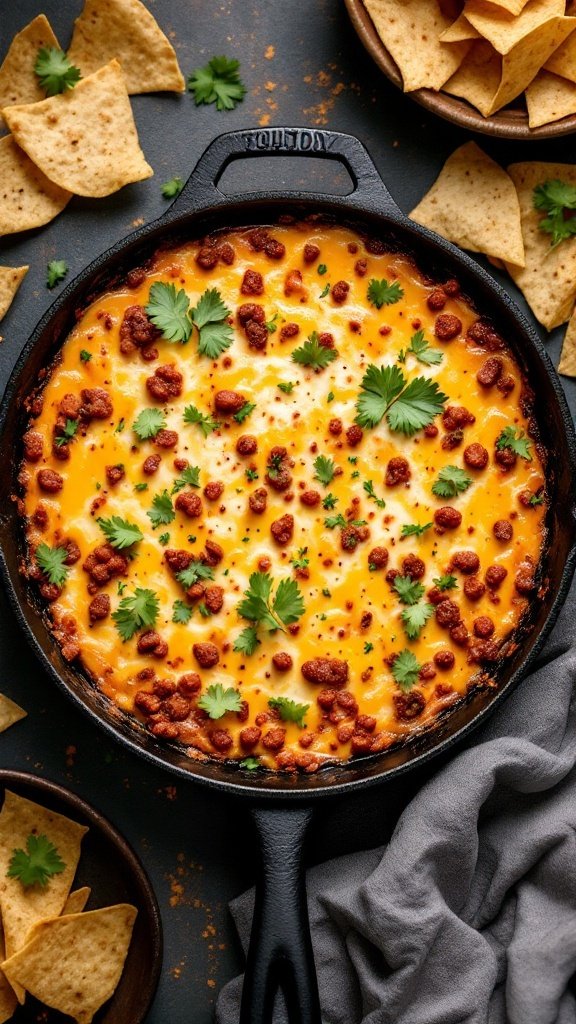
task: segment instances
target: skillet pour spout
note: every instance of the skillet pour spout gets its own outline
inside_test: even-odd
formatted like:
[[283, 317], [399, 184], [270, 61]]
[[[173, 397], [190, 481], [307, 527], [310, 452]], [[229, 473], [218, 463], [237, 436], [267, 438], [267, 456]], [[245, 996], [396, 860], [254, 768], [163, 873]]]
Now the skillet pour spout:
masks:
[[[502, 288], [472, 259], [436, 235], [408, 220], [395, 204], [362, 143], [351, 136], [302, 126], [230, 132], [215, 139], [202, 155], [179, 197], [159, 220], [140, 229], [100, 256], [63, 290], [23, 348], [6, 389], [0, 417], [0, 436], [3, 450], [15, 453], [0, 480], [0, 566], [4, 583], [20, 626], [47, 674], [86, 715], [136, 754], [176, 775], [246, 801], [252, 811], [262, 851], [262, 867], [258, 878], [255, 917], [243, 994], [241, 1024], [264, 1024], [271, 1020], [275, 993], [282, 988], [292, 1024], [319, 1024], [321, 1019], [306, 907], [302, 852], [314, 802], [391, 780], [461, 743], [505, 698], [529, 670], [553, 625], [569, 587], [576, 561], [576, 438], [561, 384], [539, 337]], [[159, 246], [199, 237], [218, 229], [274, 223], [281, 215], [327, 217], [383, 239], [388, 246], [413, 256], [420, 268], [433, 279], [457, 278], [466, 297], [489, 315], [499, 333], [505, 337], [526, 380], [536, 394], [535, 414], [540, 435], [553, 455], [547, 467], [550, 502], [546, 516], [546, 542], [541, 565], [542, 587], [515, 639], [515, 650], [496, 673], [495, 686], [475, 692], [415, 741], [308, 775], [287, 775], [275, 772], [251, 772], [224, 761], [194, 760], [182, 748], [162, 742], [109, 702], [77, 666], [65, 663], [20, 569], [24, 548], [23, 524], [18, 513], [18, 469], [27, 415], [27, 400], [75, 323], [75, 313], [149, 257]], [[218, 183], [230, 162], [280, 157], [313, 157], [342, 164], [352, 180], [352, 190], [346, 196], [273, 188], [236, 197], [223, 194]]]

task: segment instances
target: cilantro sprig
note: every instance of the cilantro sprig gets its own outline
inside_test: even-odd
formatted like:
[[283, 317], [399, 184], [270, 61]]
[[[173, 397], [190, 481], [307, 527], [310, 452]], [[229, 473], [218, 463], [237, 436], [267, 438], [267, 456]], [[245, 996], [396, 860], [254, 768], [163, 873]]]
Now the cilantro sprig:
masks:
[[9, 864], [7, 872], [8, 877], [18, 879], [25, 889], [35, 885], [45, 888], [53, 875], [61, 873], [65, 870], [66, 864], [62, 859], [56, 846], [51, 843], [46, 835], [38, 835], [30, 834], [26, 841], [26, 850], [19, 848], [14, 849]]
[[413, 653], [407, 649], [403, 649], [394, 659], [391, 670], [395, 681], [404, 693], [409, 692], [417, 681], [421, 666]]
[[51, 290], [59, 283], [63, 280], [68, 272], [68, 265], [66, 261], [62, 260], [52, 260], [47, 265], [47, 273], [46, 286]]
[[121, 600], [117, 609], [111, 614], [123, 642], [130, 640], [140, 629], [154, 626], [159, 613], [159, 601], [155, 592], [149, 589], [137, 587], [133, 595], [129, 595]]
[[73, 88], [82, 77], [79, 69], [70, 62], [63, 51], [54, 47], [43, 47], [38, 52], [34, 67], [34, 71], [39, 80], [39, 84], [48, 96], [53, 96]]
[[399, 367], [395, 365], [380, 367], [370, 363], [361, 382], [362, 391], [358, 398], [356, 407], [357, 411], [356, 422], [363, 428], [377, 426], [385, 416], [391, 430], [411, 436], [417, 431], [428, 425], [441, 410], [449, 397], [440, 391], [437, 383], [423, 377], [417, 377], [408, 382]]
[[145, 310], [150, 320], [162, 333], [168, 341], [185, 343], [189, 340], [192, 329], [192, 324], [189, 314], [189, 298], [183, 289], [176, 289], [174, 283], [156, 282], [151, 285], [148, 301]]
[[336, 467], [334, 461], [329, 457], [319, 455], [314, 461], [314, 478], [316, 479], [325, 486], [328, 486], [334, 478]]
[[414, 605], [419, 601], [425, 592], [425, 588], [421, 583], [414, 581], [408, 576], [397, 575], [393, 584], [393, 588], [402, 602], [407, 605]]
[[184, 181], [179, 177], [176, 176], [165, 182], [161, 187], [162, 196], [166, 199], [174, 198], [180, 194], [184, 186]]
[[386, 279], [371, 279], [368, 286], [367, 297], [370, 303], [378, 309], [385, 305], [389, 305], [397, 303], [404, 296], [404, 291], [398, 282], [389, 283]]
[[300, 704], [291, 699], [285, 697], [269, 698], [268, 704], [272, 709], [277, 710], [282, 721], [295, 722], [300, 728], [304, 728], [304, 718], [310, 706], [309, 704]]
[[576, 186], [569, 184], [557, 179], [550, 179], [536, 186], [533, 192], [533, 204], [535, 209], [541, 211], [545, 214], [539, 221], [539, 230], [551, 236], [550, 247], [555, 248], [563, 241], [573, 237], [576, 233], [576, 218], [570, 215], [570, 211], [576, 210]]
[[187, 466], [182, 472], [180, 476], [175, 479], [171, 491], [172, 495], [177, 493], [186, 486], [189, 486], [197, 488], [200, 486], [199, 478], [200, 472], [200, 467], [196, 466]]
[[62, 447], [72, 441], [75, 437], [77, 433], [79, 425], [79, 420], [71, 419], [66, 419], [65, 427], [61, 428], [61, 432], [55, 439], [55, 443], [57, 447]]
[[428, 602], [421, 602], [405, 608], [401, 614], [402, 622], [408, 639], [412, 640], [417, 639], [421, 631], [428, 620], [434, 612], [434, 605]]
[[119, 516], [112, 516], [108, 519], [98, 518], [97, 522], [109, 543], [115, 548], [120, 550], [129, 547], [143, 539], [143, 535], [138, 526], [123, 519]]
[[161, 525], [167, 525], [174, 521], [176, 515], [172, 501], [168, 492], [165, 488], [161, 493], [156, 494], [153, 499], [151, 508], [147, 510], [146, 514], [150, 520], [154, 529]]
[[187, 590], [201, 580], [214, 580], [214, 570], [209, 566], [199, 561], [192, 561], [187, 568], [177, 573], [176, 578], [181, 585]]
[[241, 710], [242, 706], [242, 698], [240, 693], [237, 689], [230, 687], [225, 689], [220, 682], [209, 686], [197, 703], [199, 707], [206, 711], [211, 719], [218, 719], [228, 712], [236, 712]]
[[193, 94], [196, 105], [216, 103], [217, 110], [232, 110], [244, 97], [246, 89], [240, 78], [239, 71], [240, 64], [238, 60], [228, 58], [224, 56], [215, 56], [203, 67], [194, 69], [188, 79], [188, 91]]
[[424, 330], [419, 330], [411, 338], [410, 344], [406, 350], [401, 350], [398, 357], [398, 362], [405, 363], [407, 356], [411, 354], [415, 356], [418, 361], [425, 365], [439, 365], [443, 359], [443, 353], [439, 350], [430, 348], [429, 342], [424, 339]]
[[376, 505], [379, 509], [384, 509], [386, 506], [386, 502], [383, 498], [379, 498], [376, 493], [374, 489], [373, 480], [367, 480], [363, 482], [363, 488], [369, 498], [375, 501]]
[[228, 321], [230, 311], [223, 302], [219, 291], [214, 288], [208, 289], [202, 294], [195, 307], [191, 309], [189, 297], [183, 289], [177, 289], [173, 283], [155, 282], [150, 289], [148, 303], [145, 308], [147, 315], [155, 326], [162, 331], [163, 337], [170, 342], [188, 343], [194, 326], [198, 332], [198, 353], [215, 359], [232, 344], [233, 331]]
[[432, 493], [438, 497], [447, 498], [455, 497], [469, 488], [472, 483], [472, 479], [464, 470], [456, 466], [450, 465], [443, 468], [439, 473], [437, 479], [432, 486]]
[[442, 576], [433, 579], [433, 584], [441, 591], [451, 590], [458, 587], [458, 582], [456, 576], [449, 574], [443, 574]]
[[192, 404], [185, 407], [183, 416], [185, 424], [197, 425], [199, 426], [205, 439], [221, 425], [208, 414], [202, 413]]
[[337, 350], [333, 348], [329, 348], [320, 344], [318, 333], [313, 331], [303, 345], [294, 350], [291, 357], [294, 362], [301, 365], [308, 366], [317, 372], [321, 371], [337, 358], [338, 354]]
[[161, 430], [166, 428], [166, 420], [162, 410], [155, 408], [146, 408], [141, 410], [133, 425], [132, 429], [140, 440], [145, 440], [154, 438]]
[[198, 352], [212, 359], [216, 359], [232, 344], [233, 330], [228, 321], [231, 312], [223, 302], [218, 289], [213, 288], [205, 291], [190, 314], [192, 322], [198, 331]]
[[532, 461], [530, 441], [523, 431], [519, 430], [512, 426], [508, 426], [501, 431], [496, 441], [496, 449], [501, 450], [507, 448], [511, 449], [515, 454], [528, 461]]
[[193, 614], [194, 608], [180, 599], [174, 600], [172, 615], [172, 622], [176, 624], [188, 624]]
[[237, 607], [238, 614], [252, 623], [252, 632], [248, 633], [245, 629], [236, 640], [234, 647], [244, 653], [253, 653], [258, 643], [257, 627], [261, 626], [270, 632], [274, 632], [279, 629], [285, 631], [286, 627], [295, 622], [304, 614], [305, 607], [303, 597], [296, 581], [288, 577], [280, 580], [273, 596], [272, 589], [274, 584], [271, 575], [258, 572], [251, 574], [249, 580], [249, 587], [244, 593], [244, 598]]
[[37, 564], [51, 584], [62, 586], [66, 579], [68, 574], [68, 567], [65, 563], [69, 553], [67, 549], [63, 547], [50, 548], [46, 543], [40, 543], [36, 549], [35, 556]]
[[406, 537], [413, 536], [420, 537], [429, 529], [434, 525], [431, 521], [425, 524], [406, 524], [401, 527], [401, 537]]

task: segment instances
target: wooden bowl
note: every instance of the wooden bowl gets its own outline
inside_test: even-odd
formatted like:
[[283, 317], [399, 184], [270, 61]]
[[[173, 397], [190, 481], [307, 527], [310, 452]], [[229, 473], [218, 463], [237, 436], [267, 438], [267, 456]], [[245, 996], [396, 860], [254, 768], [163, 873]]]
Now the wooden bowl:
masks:
[[[508, 107], [488, 117], [484, 116], [465, 100], [429, 89], [419, 89], [406, 94], [432, 113], [469, 130], [492, 136], [519, 140], [542, 139], [566, 135], [576, 131], [576, 115], [570, 115], [552, 123], [529, 129], [527, 110], [521, 107]], [[401, 72], [380, 38], [362, 0], [344, 0], [352, 23], [365, 48], [390, 81], [402, 91], [403, 85]]]
[[[132, 903], [139, 910], [121, 980], [113, 996], [96, 1014], [93, 1024], [143, 1024], [156, 991], [162, 963], [162, 930], [159, 908], [149, 880], [142, 865], [126, 841], [102, 815], [73, 793], [54, 783], [26, 773], [0, 770], [0, 798], [3, 802], [5, 788], [89, 827], [83, 840], [81, 857], [73, 887], [90, 886], [92, 891], [86, 909], [90, 910], [122, 902]], [[16, 1010], [13, 1018], [14, 1024], [36, 1024], [40, 1020], [45, 1024], [70, 1024], [70, 1018], [46, 1007], [28, 995], [25, 1004]]]

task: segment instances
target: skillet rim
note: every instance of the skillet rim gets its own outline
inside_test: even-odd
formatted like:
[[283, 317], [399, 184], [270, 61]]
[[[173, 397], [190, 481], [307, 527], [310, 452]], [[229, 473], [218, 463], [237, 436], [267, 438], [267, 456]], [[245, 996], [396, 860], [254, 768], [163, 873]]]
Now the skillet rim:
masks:
[[[241, 156], [271, 156], [271, 152], [238, 152], [239, 140], [255, 137], [256, 131], [250, 129], [218, 136], [200, 158], [180, 196], [162, 216], [101, 253], [70, 282], [44, 314], [19, 355], [5, 388], [0, 413], [0, 439], [5, 431], [33, 350], [44, 333], [55, 327], [58, 314], [65, 309], [73, 315], [71, 300], [84, 288], [86, 301], [92, 283], [115, 262], [130, 258], [134, 267], [138, 248], [152, 250], [172, 235], [202, 231], [198, 221], [215, 219], [223, 229], [226, 215], [233, 223], [238, 213], [246, 214], [243, 224], [271, 223], [258, 212], [281, 203], [303, 209], [299, 216], [325, 211], [340, 221], [377, 221], [380, 231], [404, 234], [403, 252], [415, 251], [416, 265], [426, 264], [430, 254], [440, 262], [443, 258], [473, 280], [479, 291], [488, 292], [491, 308], [486, 312], [497, 321], [507, 316], [527, 343], [553, 391], [557, 416], [563, 426], [563, 440], [573, 499], [576, 492], [576, 434], [560, 379], [537, 332], [501, 285], [467, 254], [409, 219], [396, 206], [362, 144], [356, 138], [327, 130], [313, 133], [338, 142], [342, 150], [330, 158], [340, 159], [351, 173], [356, 189], [347, 196], [284, 190], [249, 193], [236, 197], [223, 196], [216, 184], [228, 162]], [[4, 530], [0, 528], [0, 574], [19, 624], [41, 664], [62, 691], [92, 720], [134, 753], [182, 778], [233, 795], [244, 794], [258, 802], [287, 800], [302, 802], [342, 795], [360, 787], [387, 783], [443, 754], [466, 739], [499, 706], [527, 674], [550, 633], [566, 597], [576, 565], [576, 515], [573, 503], [562, 527], [568, 534], [568, 552], [559, 581], [540, 631], [526, 631], [521, 643], [530, 647], [518, 665], [468, 721], [445, 736], [440, 735], [423, 750], [390, 767], [377, 767], [390, 751], [329, 767], [350, 777], [333, 781], [327, 776], [328, 768], [311, 776], [285, 776], [270, 771], [248, 778], [233, 765], [227, 778], [215, 778], [211, 769], [222, 770], [222, 762], [187, 760], [181, 766], [166, 759], [170, 749], [145, 737], [154, 750], [140, 743], [137, 732], [126, 734], [115, 720], [112, 706], [91, 707], [72, 687], [50, 659], [27, 619], [12, 576], [5, 548]], [[199, 169], [217, 155], [218, 167], [212, 160], [211, 177], [204, 181]], [[44, 621], [34, 610], [49, 643], [55, 644]], [[3, 528], [15, 519], [0, 511], [0, 523]], [[357, 173], [360, 155], [364, 154], [363, 182]], [[43, 346], [58, 351], [53, 338]], [[448, 720], [469, 702], [461, 701]], [[9, 539], [16, 547], [18, 542], [13, 530]], [[276, 129], [280, 132], [298, 132], [304, 129]], [[515, 353], [519, 346], [516, 340], [510, 345]], [[185, 199], [189, 208], [180, 209]], [[373, 775], [365, 772], [374, 766]]]

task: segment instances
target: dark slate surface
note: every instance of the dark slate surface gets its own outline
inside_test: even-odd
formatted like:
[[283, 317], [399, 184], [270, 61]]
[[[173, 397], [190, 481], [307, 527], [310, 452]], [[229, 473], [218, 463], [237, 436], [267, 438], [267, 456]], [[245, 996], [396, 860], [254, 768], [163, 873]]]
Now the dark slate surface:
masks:
[[[46, 262], [54, 257], [68, 260], [71, 277], [109, 245], [131, 232], [135, 221], [155, 219], [165, 207], [159, 185], [175, 174], [185, 177], [209, 141], [219, 132], [262, 124], [323, 126], [358, 135], [367, 145], [393, 196], [408, 211], [432, 182], [448, 154], [468, 138], [467, 133], [436, 120], [393, 89], [370, 62], [349, 24], [342, 0], [215, 0], [149, 0], [149, 7], [176, 44], [185, 75], [218, 52], [239, 57], [249, 94], [236, 111], [217, 113], [213, 107], [196, 108], [190, 96], [156, 95], [134, 97], [134, 108], [142, 145], [156, 176], [104, 200], [74, 199], [64, 213], [47, 228], [0, 240], [0, 264], [30, 263], [31, 269], [12, 308], [0, 327], [0, 382], [3, 387], [24, 342], [52, 298], [45, 286]], [[13, 613], [0, 595], [0, 688], [26, 707], [30, 717], [0, 737], [0, 767], [30, 770], [71, 787], [108, 815], [134, 845], [151, 875], [161, 907], [165, 930], [164, 972], [148, 1024], [206, 1024], [212, 1020], [218, 988], [241, 968], [241, 957], [226, 908], [228, 900], [252, 883], [257, 863], [246, 808], [179, 781], [123, 751], [74, 710], [42, 673], [18, 633]], [[392, 830], [400, 810], [422, 779], [417, 777], [392, 790], [380, 790], [319, 806], [310, 852], [311, 862], [382, 842]], [[272, 173], [277, 184], [343, 189], [345, 177], [333, 167], [280, 159], [235, 165], [225, 178], [226, 190], [239, 191], [268, 185]], [[0, 59], [14, 33], [43, 9], [65, 47], [82, 0], [0, 0]], [[573, 138], [532, 145], [477, 139], [501, 163], [524, 159], [575, 160], [576, 154]], [[549, 340], [549, 350], [557, 363], [561, 331]], [[572, 402], [576, 397], [574, 382], [563, 379]], [[518, 298], [513, 285], [502, 276], [502, 282]]]

